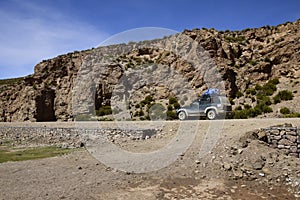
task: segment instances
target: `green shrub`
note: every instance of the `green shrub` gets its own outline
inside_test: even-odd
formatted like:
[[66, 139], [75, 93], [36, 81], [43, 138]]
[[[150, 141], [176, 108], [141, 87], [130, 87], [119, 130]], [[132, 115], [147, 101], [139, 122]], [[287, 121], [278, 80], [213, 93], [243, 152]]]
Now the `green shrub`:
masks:
[[274, 110], [270, 107], [266, 105], [264, 107], [263, 105], [263, 110], [261, 110], [265, 113], [272, 113], [273, 111]]
[[255, 90], [262, 90], [262, 86], [260, 84], [256, 84], [255, 86]]
[[167, 114], [167, 120], [172, 120], [177, 119], [177, 115], [176, 112], [168, 110], [166, 114]]
[[249, 88], [246, 90], [246, 94], [256, 95], [256, 91], [255, 88]]
[[149, 102], [155, 101], [153, 97], [150, 95], [149, 95], [145, 97], [145, 100]]
[[242, 107], [240, 105], [236, 107], [235, 110], [242, 110]]
[[274, 104], [280, 103], [281, 102], [281, 98], [277, 95], [273, 97], [273, 100]]
[[290, 109], [286, 107], [284, 107], [280, 109], [280, 113], [283, 114], [290, 114]]
[[245, 104], [244, 107], [244, 109], [248, 109], [252, 108], [249, 104]]
[[236, 110], [235, 109], [233, 118], [236, 119], [247, 119], [248, 118], [247, 111], [245, 110]]
[[294, 113], [286, 114], [285, 113], [284, 118], [299, 118], [300, 117], [300, 113], [296, 113], [298, 112]]
[[144, 113], [142, 109], [138, 112], [138, 116], [141, 116], [139, 117], [144, 116]]
[[99, 116], [109, 115], [113, 113], [112, 112], [111, 106], [103, 106], [98, 109], [100, 110], [96, 110], [96, 115]]
[[263, 103], [261, 103], [257, 104], [254, 108], [259, 114], [259, 112], [262, 113], [268, 113], [273, 112], [272, 108], [267, 105]]
[[[169, 105], [173, 105], [173, 107], [171, 108], [175, 109], [179, 109], [181, 107], [179, 103], [178, 104], [178, 99], [175, 97], [170, 97], [169, 100]], [[184, 95], [184, 99], [187, 99], [186, 95], [185, 97]], [[184, 104], [184, 100], [182, 100], [183, 102]], [[168, 109], [169, 111], [169, 108]]]
[[141, 102], [142, 108], [144, 105], [148, 105], [155, 101], [153, 97], [151, 95], [147, 95], [149, 96], [146, 96], [144, 100], [142, 101]]
[[225, 36], [225, 41], [230, 42], [242, 42], [246, 40], [245, 36], [232, 37], [230, 36]]
[[20, 77], [20, 78], [3, 79], [0, 79], [0, 85], [12, 85], [19, 84], [23, 81], [21, 80], [24, 80], [24, 77]]
[[278, 78], [273, 78], [275, 79], [271, 79], [269, 82], [272, 84], [276, 85], [280, 83]]
[[169, 104], [171, 105], [178, 102], [177, 98], [175, 97], [170, 97], [169, 100]]
[[237, 119], [246, 119], [250, 117], [255, 117], [259, 115], [264, 113], [268, 113], [273, 112], [272, 108], [265, 104], [266, 103], [259, 102], [261, 103], [257, 104], [253, 109], [250, 105], [246, 104], [244, 105], [244, 109], [241, 108], [241, 106], [238, 106], [234, 111], [234, 118]]
[[262, 111], [259, 106], [255, 106], [253, 109], [255, 114], [255, 116], [257, 116], [262, 114]]
[[145, 120], [150, 120], [150, 116], [148, 115], [146, 115], [145, 118]]
[[263, 94], [258, 94], [257, 96], [258, 104], [260, 104], [271, 105], [272, 103], [270, 97], [262, 95]]
[[174, 109], [172, 105], [168, 105], [167, 108], [168, 111], [172, 111]]
[[287, 90], [282, 90], [284, 91], [281, 91], [277, 94], [280, 96], [281, 100], [287, 101], [288, 100], [292, 100], [294, 96], [293, 96], [292, 92]]
[[177, 102], [173, 104], [173, 105], [175, 109], [179, 109], [181, 107], [179, 103]]
[[250, 64], [254, 66], [259, 63], [258, 62], [257, 60], [250, 60], [249, 63]]
[[105, 117], [98, 119], [98, 121], [113, 121], [113, 119]]
[[243, 96], [243, 93], [241, 91], [237, 91], [235, 95], [238, 99], [239, 98]]
[[292, 92], [287, 90], [281, 90], [283, 91], [279, 91], [279, 92], [276, 96], [275, 95], [273, 99], [275, 104], [278, 103], [280, 103], [282, 101], [292, 100], [293, 98], [294, 97]]
[[272, 80], [266, 83], [266, 84], [262, 86], [262, 91], [263, 91], [265, 95], [269, 96], [273, 95], [273, 94], [277, 89], [276, 84], [273, 84], [276, 82], [273, 82]]

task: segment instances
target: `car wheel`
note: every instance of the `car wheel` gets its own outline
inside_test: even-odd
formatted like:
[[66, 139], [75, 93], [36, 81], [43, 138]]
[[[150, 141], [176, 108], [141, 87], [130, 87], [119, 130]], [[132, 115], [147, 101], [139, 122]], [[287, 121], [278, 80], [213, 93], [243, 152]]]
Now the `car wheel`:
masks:
[[207, 118], [210, 120], [214, 120], [216, 118], [216, 114], [215, 110], [209, 110], [207, 113]]
[[180, 111], [178, 114], [178, 118], [181, 120], [185, 120], [187, 117], [185, 112], [184, 111]]

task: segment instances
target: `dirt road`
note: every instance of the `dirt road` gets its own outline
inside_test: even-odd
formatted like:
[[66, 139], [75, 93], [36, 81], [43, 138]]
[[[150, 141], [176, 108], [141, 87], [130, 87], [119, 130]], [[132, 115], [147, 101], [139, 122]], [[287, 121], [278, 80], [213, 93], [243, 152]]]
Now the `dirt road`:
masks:
[[[157, 135], [145, 140], [133, 140], [125, 138], [116, 139], [113, 144], [128, 152], [139, 153], [160, 152], [166, 145], [177, 142], [179, 144], [170, 147], [180, 149], [175, 160], [169, 163], [168, 159], [171, 155], [167, 156], [165, 162], [160, 157], [152, 158], [145, 164], [138, 163], [126, 165], [110, 163], [103, 164], [92, 148], [88, 147], [88, 151], [83, 149], [64, 156], [31, 161], [0, 163], [0, 199], [137, 199], [262, 199], [296, 199], [300, 197], [299, 188], [296, 184], [300, 177], [300, 160], [282, 155], [279, 151], [271, 148], [259, 141], [253, 140], [247, 146], [243, 146], [241, 139], [248, 131], [285, 123], [291, 123], [296, 126], [300, 126], [300, 119], [249, 119], [247, 120], [205, 121], [187, 121], [182, 124], [178, 121], [160, 123], [134, 122], [140, 126], [147, 126], [163, 129]], [[40, 126], [55, 127], [92, 126], [92, 124], [56, 123], [41, 123], [37, 124], [31, 123], [1, 123], [0, 126]], [[188, 131], [191, 126], [195, 127], [195, 134], [191, 141], [178, 137], [180, 127]], [[248, 164], [251, 165], [255, 159], [260, 158], [263, 154], [265, 163], [263, 168], [258, 170], [247, 168], [244, 172], [242, 167], [246, 168]], [[125, 124], [119, 125], [112, 122], [105, 122], [95, 125], [108, 128], [119, 126], [124, 128]], [[138, 169], [138, 165], [145, 170], [133, 172], [125, 169]], [[272, 155], [276, 155], [276, 161], [271, 164]], [[180, 144], [188, 144], [185, 152]], [[283, 177], [288, 177], [291, 181], [284, 180]], [[116, 158], [126, 160], [126, 158]]]

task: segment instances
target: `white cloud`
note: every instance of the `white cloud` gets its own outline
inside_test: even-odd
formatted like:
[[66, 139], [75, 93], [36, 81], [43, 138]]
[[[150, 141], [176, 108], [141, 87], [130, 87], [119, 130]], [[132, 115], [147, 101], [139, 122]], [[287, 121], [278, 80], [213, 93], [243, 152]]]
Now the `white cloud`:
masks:
[[0, 34], [0, 78], [4, 78], [14, 76], [20, 76], [27, 75], [33, 72], [33, 67], [42, 60], [54, 57], [60, 54], [62, 54], [76, 50], [82, 50], [97, 46], [102, 41], [108, 37], [108, 34], [100, 32], [94, 27], [86, 23], [68, 20], [68, 16], [64, 16], [60, 13], [56, 12], [52, 10], [50, 11], [36, 5], [23, 3], [23, 4], [18, 5], [24, 10], [31, 14], [26, 17], [23, 13], [6, 11], [0, 9], [0, 25], [1, 29]]

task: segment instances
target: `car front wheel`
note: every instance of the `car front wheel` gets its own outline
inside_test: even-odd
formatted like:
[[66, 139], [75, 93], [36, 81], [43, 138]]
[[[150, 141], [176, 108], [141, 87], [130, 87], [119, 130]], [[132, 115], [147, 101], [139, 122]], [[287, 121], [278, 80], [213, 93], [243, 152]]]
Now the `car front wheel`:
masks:
[[214, 120], [216, 117], [216, 112], [213, 110], [209, 110], [207, 113], [207, 118], [210, 120]]
[[178, 114], [179, 121], [180, 120], [185, 120], [187, 117], [185, 112], [184, 111], [180, 111]]

